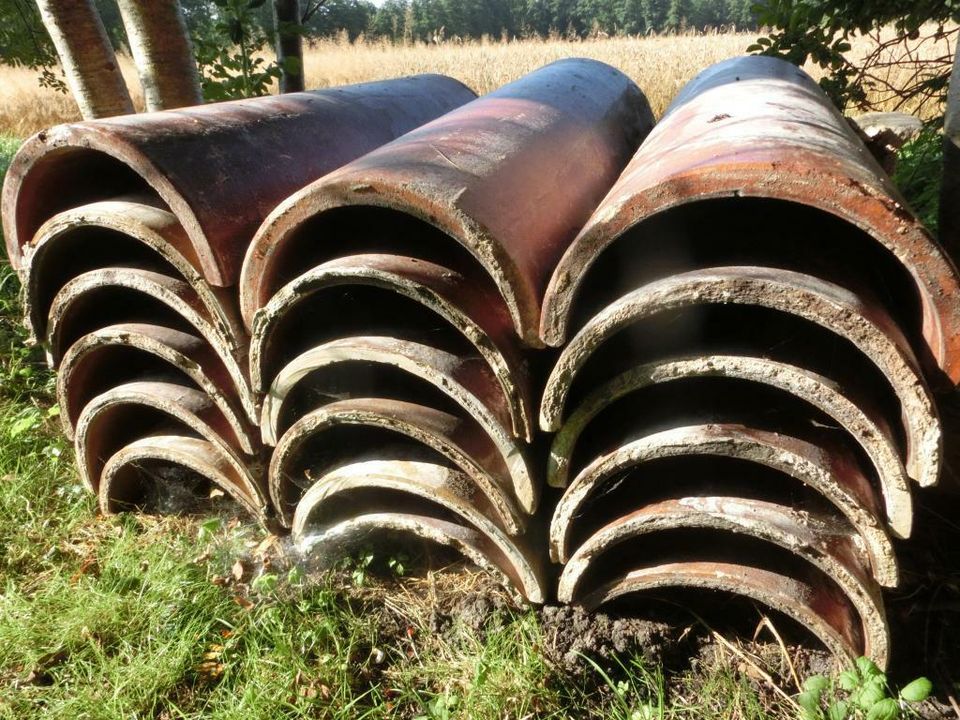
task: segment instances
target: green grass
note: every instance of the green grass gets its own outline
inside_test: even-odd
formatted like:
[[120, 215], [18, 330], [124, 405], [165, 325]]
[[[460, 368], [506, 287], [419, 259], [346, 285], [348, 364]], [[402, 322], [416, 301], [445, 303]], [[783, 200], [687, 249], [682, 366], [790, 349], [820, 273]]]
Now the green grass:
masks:
[[[454, 601], [486, 580], [466, 572], [376, 580], [345, 572], [303, 574], [282, 552], [256, 553], [263, 531], [228, 518], [97, 517], [93, 498], [78, 485], [70, 448], [60, 436], [51, 376], [38, 349], [25, 347], [16, 274], [0, 261], [0, 718], [153, 718], [161, 720], [204, 718], [559, 718], [740, 718], [748, 720], [795, 716], [790, 706], [777, 700], [768, 684], [747, 672], [741, 657], [727, 653], [671, 673], [630, 655], [572, 673], [549, 661], [540, 614], [502, 602], [479, 629], [460, 618]], [[436, 630], [434, 595], [453, 608], [446, 628]], [[0, 175], [18, 142], [0, 137]], [[239, 582], [231, 572], [239, 558], [244, 572]]]

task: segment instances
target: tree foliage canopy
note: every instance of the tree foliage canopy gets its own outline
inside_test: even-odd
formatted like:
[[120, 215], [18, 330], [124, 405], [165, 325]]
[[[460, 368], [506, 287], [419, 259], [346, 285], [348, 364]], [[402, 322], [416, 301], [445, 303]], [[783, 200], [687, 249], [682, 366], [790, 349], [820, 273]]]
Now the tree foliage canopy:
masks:
[[[828, 71], [821, 85], [840, 107], [854, 106], [863, 109], [872, 109], [881, 104], [920, 110], [942, 107], [959, 31], [956, 24], [960, 19], [960, 0], [767, 0], [757, 7], [759, 23], [774, 29], [750, 49], [783, 58], [801, 66], [809, 60]], [[872, 48], [865, 57], [850, 57], [850, 41], [857, 34], [873, 39]]]

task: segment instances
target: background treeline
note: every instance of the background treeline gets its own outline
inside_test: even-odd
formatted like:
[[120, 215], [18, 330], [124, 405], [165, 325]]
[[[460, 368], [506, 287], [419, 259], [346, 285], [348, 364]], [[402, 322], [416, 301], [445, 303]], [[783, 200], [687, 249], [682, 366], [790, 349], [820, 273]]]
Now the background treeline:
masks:
[[432, 40], [443, 30], [443, 39], [491, 37], [546, 37], [552, 35], [579, 37], [602, 34], [612, 35], [656, 33], [734, 25], [741, 29], [755, 29], [756, 21], [752, 7], [757, 0], [387, 0], [378, 8], [366, 0], [328, 0], [307, 25], [311, 34], [328, 35], [345, 29], [352, 39], [360, 34], [399, 41]]
[[[346, 32], [352, 41], [362, 34], [369, 38], [385, 38], [400, 42], [466, 39], [476, 39], [482, 36], [516, 38], [562, 36], [570, 38], [603, 35], [631, 35], [696, 30], [734, 26], [738, 29], [756, 29], [757, 23], [753, 7], [758, 0], [387, 0], [379, 7], [368, 0], [328, 0], [321, 2], [301, 0], [301, 7], [314, 10], [303, 23], [306, 37], [326, 37]], [[181, 0], [187, 22], [196, 33], [221, 12], [214, 0]], [[110, 0], [97, 0], [97, 5], [106, 26], [117, 45], [123, 45], [123, 29], [115, 3]], [[265, 31], [271, 32], [273, 21], [268, 1], [257, 10], [257, 19]]]

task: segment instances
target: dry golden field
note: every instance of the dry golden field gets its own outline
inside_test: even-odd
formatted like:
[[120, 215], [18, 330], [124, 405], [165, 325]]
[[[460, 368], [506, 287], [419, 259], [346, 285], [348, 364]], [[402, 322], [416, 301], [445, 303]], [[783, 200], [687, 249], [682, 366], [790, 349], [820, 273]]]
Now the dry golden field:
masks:
[[[487, 92], [539, 66], [562, 57], [579, 56], [594, 58], [618, 67], [635, 80], [648, 96], [656, 114], [662, 113], [678, 89], [700, 70], [717, 61], [743, 53], [756, 39], [755, 32], [700, 35], [672, 35], [635, 38], [630, 37], [576, 41], [558, 39], [503, 42], [493, 40], [436, 46], [423, 44], [397, 45], [379, 41], [350, 43], [335, 39], [319, 41], [306, 49], [305, 66], [307, 85], [311, 87], [323, 87], [425, 72], [438, 72], [456, 77], [480, 93]], [[29, 70], [0, 65], [0, 135], [25, 136], [56, 123], [79, 119], [78, 110], [70, 97], [38, 86], [36, 74]], [[130, 58], [121, 57], [121, 64], [136, 105], [142, 106], [142, 96]], [[864, 38], [854, 42], [853, 57], [863, 57], [871, 42]], [[816, 77], [817, 70], [808, 68]]]

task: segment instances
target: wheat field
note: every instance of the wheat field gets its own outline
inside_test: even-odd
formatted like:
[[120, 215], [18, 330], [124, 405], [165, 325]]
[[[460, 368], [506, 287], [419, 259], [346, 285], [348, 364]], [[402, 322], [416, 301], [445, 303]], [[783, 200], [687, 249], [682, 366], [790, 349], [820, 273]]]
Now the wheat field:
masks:
[[[315, 41], [305, 49], [305, 72], [308, 87], [318, 88], [426, 72], [444, 73], [459, 79], [479, 93], [486, 93], [544, 64], [563, 57], [579, 56], [598, 59], [622, 70], [642, 87], [658, 117], [681, 87], [705, 66], [741, 54], [756, 40], [756, 33], [715, 33], [575, 40], [556, 39], [507, 41], [487, 39], [459, 44], [430, 45], [421, 43], [398, 45], [383, 41], [361, 41], [350, 43], [344, 37]], [[57, 123], [80, 119], [78, 110], [70, 96], [38, 86], [36, 72], [0, 64], [0, 135], [24, 137]], [[137, 108], [142, 109], [142, 94], [132, 61], [123, 55], [119, 62]], [[855, 40], [851, 52], [854, 58], [867, 54], [869, 39]], [[821, 74], [816, 68], [807, 68], [816, 78]]]

